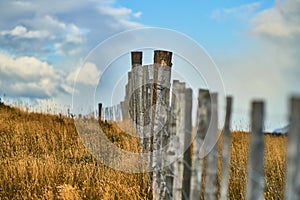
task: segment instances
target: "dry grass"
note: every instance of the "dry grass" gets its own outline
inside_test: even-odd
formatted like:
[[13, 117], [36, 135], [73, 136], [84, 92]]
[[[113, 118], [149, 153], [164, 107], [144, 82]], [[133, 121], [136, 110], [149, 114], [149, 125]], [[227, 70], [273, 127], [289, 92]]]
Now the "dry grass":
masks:
[[[22, 112], [14, 108], [8, 108], [0, 104], [0, 199], [151, 199], [152, 194], [145, 174], [132, 174], [116, 171], [103, 165], [91, 156], [84, 147], [76, 132], [73, 119], [51, 115]], [[265, 177], [266, 182], [265, 199], [282, 199], [283, 190], [285, 181], [286, 137], [272, 136], [268, 135], [264, 137], [266, 142], [265, 163]], [[249, 133], [233, 132], [231, 143], [231, 160], [229, 194], [230, 199], [244, 199], [246, 186]], [[127, 135], [114, 124], [101, 123], [102, 127], [108, 134], [108, 138], [116, 145], [128, 151], [139, 152], [139, 147], [137, 138]]]
[[[265, 183], [265, 191], [264, 195], [265, 199], [283, 199], [283, 195], [285, 183], [285, 173], [286, 151], [286, 146], [287, 138], [284, 136], [279, 136], [265, 135]], [[231, 135], [231, 163], [230, 170], [229, 199], [245, 199], [246, 190], [247, 174], [247, 169], [249, 146], [249, 134], [244, 132], [232, 132]]]
[[[145, 174], [131, 174], [125, 173], [111, 169], [103, 165], [92, 157], [86, 150], [76, 132], [73, 120], [68, 118], [51, 115], [27, 113], [14, 108], [9, 108], [2, 105], [0, 111], [0, 199], [149, 199], [151, 194], [150, 188]], [[102, 123], [103, 128], [109, 130], [109, 138], [118, 146], [130, 151], [138, 152], [138, 144], [137, 140], [123, 133], [113, 125]]]

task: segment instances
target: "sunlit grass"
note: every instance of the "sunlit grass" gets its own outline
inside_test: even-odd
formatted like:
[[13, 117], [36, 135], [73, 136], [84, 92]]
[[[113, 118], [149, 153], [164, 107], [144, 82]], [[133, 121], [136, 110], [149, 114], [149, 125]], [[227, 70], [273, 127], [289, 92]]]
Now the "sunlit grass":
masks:
[[[15, 199], [22, 199], [26, 198], [35, 199], [52, 199], [56, 198], [67, 199], [149, 199], [151, 195], [150, 188], [145, 174], [131, 174], [118, 171], [108, 168], [92, 157], [86, 150], [82, 144], [80, 139], [76, 132], [73, 120], [69, 118], [52, 115], [29, 113], [21, 111], [18, 109], [1, 106], [0, 111], [0, 189], [0, 198]], [[108, 134], [108, 138], [113, 139], [115, 144], [129, 151], [139, 151], [138, 140], [128, 136], [113, 125], [103, 123], [102, 125]]]
[[[73, 119], [62, 116], [24, 112], [15, 108], [9, 108], [2, 105], [0, 109], [0, 199], [151, 199], [151, 191], [146, 174], [133, 174], [117, 171], [105, 166], [95, 159], [84, 147], [76, 131]], [[286, 141], [286, 136], [277, 136], [265, 135], [265, 178], [266, 184], [265, 199], [282, 199], [285, 181]], [[246, 191], [249, 134], [244, 132], [232, 132], [231, 137], [231, 158], [229, 188], [229, 199], [244, 199]], [[117, 146], [127, 151], [140, 152], [138, 138], [127, 134], [115, 124], [101, 122], [102, 129], [106, 132], [109, 139]], [[130, 131], [130, 127], [126, 127], [126, 132]]]

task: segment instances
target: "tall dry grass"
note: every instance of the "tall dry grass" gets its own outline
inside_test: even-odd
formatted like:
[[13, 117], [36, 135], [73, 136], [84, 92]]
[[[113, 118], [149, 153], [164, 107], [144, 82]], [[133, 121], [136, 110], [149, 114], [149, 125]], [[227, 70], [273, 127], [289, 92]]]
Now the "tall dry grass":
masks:
[[[1, 105], [0, 112], [0, 199], [149, 199], [151, 196], [150, 186], [147, 181], [147, 176], [144, 174], [132, 174], [116, 171], [103, 165], [92, 157], [86, 150], [76, 132], [73, 120], [69, 118], [49, 115], [23, 112], [15, 108], [11, 108]], [[107, 130], [109, 138], [117, 145], [128, 151], [138, 152], [138, 143], [137, 139], [126, 135], [121, 130], [110, 124], [102, 123], [102, 127]]]
[[[90, 153], [84, 148], [80, 138], [76, 132], [73, 120], [69, 118], [52, 115], [23, 112], [18, 109], [0, 105], [0, 199], [151, 199], [151, 191], [146, 174], [130, 174], [114, 170], [103, 165], [92, 157]], [[286, 137], [265, 135], [265, 178], [266, 184], [265, 199], [282, 199], [285, 181]], [[232, 132], [231, 137], [231, 159], [229, 189], [229, 199], [244, 199], [246, 190], [249, 134], [244, 132]], [[139, 152], [139, 143], [137, 138], [126, 134], [114, 124], [101, 123], [102, 128], [108, 133], [108, 138], [116, 145], [126, 150], [134, 152]], [[219, 182], [220, 180], [220, 167], [219, 169]]]
[[[283, 196], [285, 184], [285, 176], [286, 148], [286, 144], [287, 140], [286, 136], [281, 136], [265, 135], [264, 139], [265, 141], [265, 155], [264, 160], [265, 172], [265, 186], [264, 199], [283, 199]], [[249, 147], [249, 143], [250, 135], [249, 133], [236, 131], [236, 132], [231, 133], [231, 160], [230, 169], [229, 192], [229, 199], [245, 199], [247, 183], [247, 170]]]

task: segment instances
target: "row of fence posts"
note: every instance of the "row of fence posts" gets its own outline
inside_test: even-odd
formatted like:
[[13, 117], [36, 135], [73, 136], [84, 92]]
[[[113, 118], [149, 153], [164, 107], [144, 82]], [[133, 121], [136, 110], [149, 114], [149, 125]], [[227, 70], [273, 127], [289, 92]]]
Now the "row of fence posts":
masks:
[[[126, 95], [124, 101], [118, 105], [120, 118], [110, 116], [113, 107], [102, 108], [99, 103], [99, 117], [106, 120], [130, 120], [136, 125], [136, 129], [140, 138], [141, 153], [152, 152], [148, 159], [150, 171], [149, 175], [152, 187], [153, 199], [200, 199], [201, 195], [206, 199], [227, 199], [229, 186], [230, 152], [230, 126], [231, 122], [232, 98], [227, 96], [225, 123], [222, 132], [218, 128], [218, 94], [201, 89], [198, 92], [198, 98], [196, 122], [196, 129], [192, 132], [192, 89], [186, 88], [185, 83], [174, 80], [171, 88], [170, 79], [171, 81], [172, 53], [158, 50], [154, 52], [154, 64], [142, 66], [142, 52], [131, 52], [132, 70], [128, 74], [128, 82], [126, 86]], [[251, 130], [246, 199], [256, 200], [264, 198], [264, 135], [263, 131], [264, 121], [264, 101], [254, 101], [252, 105], [251, 120]], [[290, 112], [290, 130], [288, 136], [288, 149], [286, 191], [282, 196], [288, 199], [300, 199], [300, 159], [298, 159], [300, 152], [300, 99], [292, 98]], [[218, 152], [217, 146], [213, 143], [219, 135], [223, 138], [222, 155]], [[218, 167], [217, 163], [220, 155], [222, 158], [221, 181], [219, 184], [217, 178]], [[204, 194], [201, 194], [202, 185], [204, 185]]]
[[121, 104], [118, 104], [113, 106], [102, 108], [102, 103], [98, 103], [98, 118], [103, 120], [110, 121], [122, 121], [122, 113]]

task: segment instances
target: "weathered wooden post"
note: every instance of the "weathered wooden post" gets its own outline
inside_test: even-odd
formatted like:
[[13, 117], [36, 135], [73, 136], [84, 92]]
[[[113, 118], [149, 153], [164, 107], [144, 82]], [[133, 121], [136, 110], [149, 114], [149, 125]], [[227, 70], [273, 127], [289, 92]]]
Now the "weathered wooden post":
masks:
[[300, 199], [300, 160], [299, 162], [300, 148], [299, 146], [300, 142], [300, 98], [297, 98], [293, 97], [290, 101], [290, 129], [288, 133], [288, 137], [287, 164], [287, 173], [286, 190], [285, 195], [287, 200], [291, 200]]
[[133, 76], [133, 74], [132, 71], [128, 72], [128, 96], [127, 94], [128, 102], [128, 106], [129, 116], [129, 120], [130, 118], [133, 123], [135, 118], [134, 109], [134, 95], [133, 91], [134, 87]]
[[110, 118], [109, 116], [110, 120], [110, 121], [114, 121], [114, 113], [113, 106], [110, 106], [109, 109], [109, 114]]
[[246, 199], [249, 200], [258, 200], [264, 198], [264, 136], [263, 132], [264, 114], [264, 103], [260, 101], [257, 101], [252, 103], [251, 126], [250, 152], [248, 168], [248, 175]]
[[115, 121], [118, 122], [120, 119], [120, 112], [119, 108], [120, 104], [115, 105], [113, 106], [114, 116]]
[[131, 87], [130, 86], [131, 76], [131, 72], [128, 72], [128, 81], [125, 87], [125, 91], [126, 95], [125, 93], [124, 105], [122, 110], [123, 116], [123, 120], [127, 120], [130, 121], [131, 114], [129, 113], [131, 112], [130, 107], [131, 103], [130, 105], [130, 94], [131, 90], [130, 92]]
[[185, 92], [185, 106], [184, 121], [185, 119], [184, 126], [185, 126], [184, 131], [185, 136], [184, 143], [184, 162], [183, 181], [183, 188], [182, 195], [183, 199], [188, 200], [190, 199], [190, 188], [191, 168], [191, 151], [190, 147], [191, 143], [192, 125], [192, 99], [193, 101], [192, 92], [193, 94], [192, 89], [186, 89]]
[[174, 175], [175, 177], [174, 170], [174, 163], [172, 163], [176, 158], [177, 146], [176, 125], [177, 113], [175, 112], [179, 109], [177, 108], [178, 100], [178, 96], [176, 95], [179, 91], [178, 90], [184, 85], [180, 84], [178, 80], [173, 80], [172, 89], [172, 93], [171, 98], [172, 96], [170, 112], [168, 113], [169, 117], [168, 131], [169, 133], [169, 141], [171, 142], [168, 146], [167, 153], [167, 157], [165, 161], [170, 165], [166, 168], [166, 199], [168, 200], [172, 200], [173, 198], [173, 189]]
[[148, 142], [150, 138], [149, 137], [149, 131], [148, 127], [149, 123], [149, 116], [147, 110], [148, 109], [149, 109], [150, 104], [148, 104], [148, 100], [149, 96], [148, 89], [149, 79], [148, 68], [147, 66], [143, 66], [142, 73], [143, 74], [142, 81], [142, 91], [141, 114], [142, 112], [141, 117], [142, 123], [140, 124], [143, 128], [142, 127], [143, 142], [142, 140], [143, 146], [143, 152], [148, 152]]
[[192, 167], [191, 172], [192, 173], [191, 180], [191, 199], [200, 199], [200, 195], [202, 183], [202, 174], [204, 166], [203, 158], [201, 158], [200, 154], [200, 150], [207, 132], [210, 123], [211, 113], [211, 100], [210, 95], [208, 90], [199, 89], [198, 94], [197, 119], [196, 117], [196, 131], [193, 143]]
[[177, 89], [176, 90], [176, 108], [175, 113], [177, 114], [176, 121], [176, 142], [175, 146], [177, 147], [176, 156], [177, 160], [174, 164], [174, 171], [173, 190], [173, 199], [182, 199], [183, 187], [182, 182], [183, 184], [183, 178], [184, 162], [183, 158], [185, 134], [185, 107], [186, 109], [185, 102], [185, 83], [180, 83], [177, 85], [179, 85]]
[[105, 110], [106, 109], [102, 108], [101, 115], [103, 120], [105, 120]]
[[126, 114], [125, 103], [124, 101], [126, 100], [120, 102], [120, 115], [121, 119], [119, 120], [124, 121], [126, 120], [126, 116], [125, 112]]
[[109, 121], [110, 120], [109, 117], [109, 112], [108, 107], [105, 107], [105, 121]]
[[135, 106], [134, 111], [135, 109], [135, 126], [140, 139], [140, 142], [141, 150], [143, 150], [143, 142], [144, 138], [143, 133], [143, 126], [144, 122], [143, 117], [143, 98], [142, 100], [143, 95], [142, 92], [143, 92], [142, 88], [143, 82], [143, 75], [142, 56], [142, 52], [131, 52], [132, 58], [132, 69], [134, 85], [134, 92]]
[[222, 161], [222, 177], [221, 182], [220, 199], [222, 200], [226, 200], [228, 195], [229, 176], [230, 164], [230, 130], [231, 122], [232, 102], [232, 97], [227, 97], [226, 100], [226, 110], [225, 123], [223, 131], [223, 145], [222, 152], [223, 156]]
[[102, 115], [101, 117], [102, 111], [102, 103], [98, 103], [98, 119], [101, 120], [101, 119]]
[[[218, 190], [217, 177], [217, 165], [218, 155], [217, 144], [215, 144], [211, 150], [210, 152], [207, 152], [208, 154], [206, 158], [206, 169], [205, 190], [205, 199], [210, 199], [212, 200], [217, 199]], [[209, 125], [210, 132], [209, 130], [208, 134], [215, 134], [219, 131], [218, 128], [218, 94], [216, 93], [211, 93], [211, 120]]]
[[158, 152], [153, 155], [153, 168], [155, 169], [153, 175], [153, 191], [155, 197], [166, 195], [161, 193], [165, 191], [166, 184], [163, 175], [162, 166], [161, 147], [163, 138], [167, 128], [166, 123], [167, 114], [166, 111], [169, 105], [169, 100], [166, 98], [169, 97], [170, 88], [171, 70], [172, 62], [171, 64], [172, 56], [172, 52], [157, 50], [154, 53], [154, 73], [153, 96], [152, 103], [153, 107], [152, 114], [153, 129], [151, 128], [152, 133], [153, 137], [153, 150]]
[[135, 52], [131, 52], [132, 71], [132, 78], [131, 76], [133, 83], [132, 92], [133, 104], [134, 121], [137, 125], [138, 122], [139, 114], [138, 115], [139, 100], [138, 98], [139, 94], [137, 86], [138, 84], [139, 78], [138, 80], [139, 74], [138, 75], [139, 70], [137, 70], [141, 67], [142, 63], [142, 52], [138, 51], [133, 51]]
[[[144, 140], [145, 144], [145, 151], [148, 152], [152, 151], [151, 147], [152, 148], [153, 148], [151, 143], [152, 139], [152, 134], [151, 130], [152, 126], [151, 122], [152, 110], [152, 93], [153, 81], [154, 76], [153, 73], [153, 66], [151, 65], [145, 65], [144, 68], [146, 72], [145, 77], [145, 99], [144, 118], [144, 126], [145, 126], [143, 130], [144, 131], [143, 135], [145, 136]], [[151, 155], [149, 158], [149, 163], [147, 163], [151, 166], [152, 159]]]

